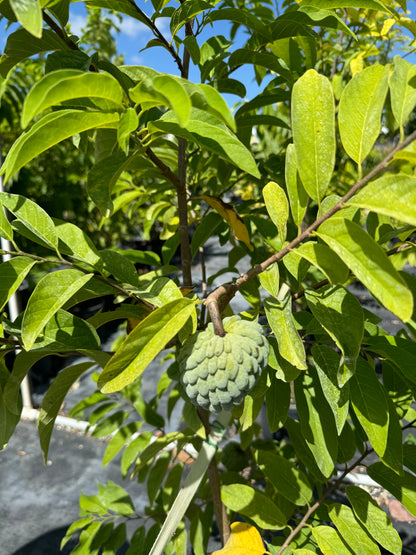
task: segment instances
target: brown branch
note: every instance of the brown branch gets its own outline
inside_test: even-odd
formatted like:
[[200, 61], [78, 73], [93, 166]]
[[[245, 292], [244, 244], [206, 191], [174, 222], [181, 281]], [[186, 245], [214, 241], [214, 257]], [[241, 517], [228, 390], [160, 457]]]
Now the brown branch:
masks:
[[159, 30], [156, 25], [137, 5], [134, 0], [127, 0], [130, 4], [136, 11], [139, 15], [141, 19], [143, 19], [145, 23], [152, 31], [157, 38], [162, 42], [164, 46], [170, 53], [174, 59], [177, 65], [180, 72], [182, 73], [183, 69], [183, 65], [181, 60], [179, 56], [175, 51], [171, 44], [170, 44]]
[[174, 186], [177, 190], [181, 185], [181, 183], [179, 179], [163, 161], [148, 147], [146, 150], [146, 154], [155, 165], [160, 169], [162, 173]]
[[[217, 463], [215, 457], [211, 461], [207, 472], [214, 508], [214, 512], [221, 538], [222, 544], [224, 546], [230, 535], [230, 527], [225, 507], [221, 499], [220, 481]], [[197, 412], [199, 417], [205, 428], [206, 437], [208, 437], [210, 432], [209, 416], [209, 412], [197, 406]]]
[[385, 169], [396, 153], [403, 149], [416, 139], [416, 130], [401, 142], [376, 166], [364, 177], [355, 183], [351, 189], [327, 212], [319, 218], [288, 244], [278, 252], [257, 266], [251, 269], [234, 282], [221, 285], [210, 294], [205, 302], [208, 308], [213, 307], [214, 303], [219, 303], [220, 313], [233, 297], [241, 286], [249, 280], [264, 272], [268, 267], [282, 259], [286, 255], [294, 248], [310, 236], [320, 225], [342, 209], [349, 199], [353, 196], [381, 171]]

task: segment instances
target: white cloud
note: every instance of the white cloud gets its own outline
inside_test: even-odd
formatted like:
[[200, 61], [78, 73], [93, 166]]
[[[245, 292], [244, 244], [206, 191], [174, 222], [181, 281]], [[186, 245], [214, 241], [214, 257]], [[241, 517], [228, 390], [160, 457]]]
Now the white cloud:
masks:
[[78, 36], [82, 33], [81, 32], [82, 28], [86, 25], [87, 21], [85, 16], [78, 14], [71, 14], [69, 20], [71, 33]]
[[117, 26], [120, 28], [120, 32], [124, 34], [130, 38], [138, 38], [144, 34], [149, 34], [150, 30], [142, 23], [132, 18], [124, 17], [122, 23], [116, 22]]

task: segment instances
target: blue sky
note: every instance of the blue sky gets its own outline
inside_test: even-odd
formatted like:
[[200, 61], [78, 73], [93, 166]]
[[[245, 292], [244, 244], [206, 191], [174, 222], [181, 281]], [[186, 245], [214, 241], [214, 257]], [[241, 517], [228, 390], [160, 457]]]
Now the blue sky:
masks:
[[[177, 74], [177, 66], [167, 51], [159, 47], [141, 51], [141, 50], [153, 36], [150, 30], [142, 23], [129, 17], [125, 16], [121, 24], [117, 23], [120, 28], [120, 32], [117, 37], [117, 41], [119, 53], [124, 54], [126, 65], [144, 65], [152, 67], [162, 72]], [[70, 9], [70, 20], [72, 33], [78, 35], [86, 21], [84, 2], [74, 2]], [[253, 69], [246, 66], [240, 69], [232, 76], [241, 80], [246, 86], [249, 99], [259, 91], [254, 79]], [[7, 39], [7, 35], [15, 29], [17, 25], [13, 25], [5, 32], [4, 23], [0, 22], [0, 51], [3, 51]], [[168, 19], [158, 19], [158, 26], [167, 40], [171, 40]], [[215, 27], [215, 34], [227, 34], [229, 22], [216, 22]], [[408, 8], [411, 13], [410, 17], [416, 20], [416, 0], [408, 0]], [[151, 2], [143, 2], [139, 3], [148, 14], [152, 8]], [[209, 36], [211, 31], [208, 27], [199, 38], [199, 42], [206, 40]], [[239, 100], [239, 96], [227, 95], [227, 101], [231, 104]], [[198, 79], [197, 70], [194, 69], [189, 78]], [[409, 60], [416, 64], [416, 56], [412, 56]]]

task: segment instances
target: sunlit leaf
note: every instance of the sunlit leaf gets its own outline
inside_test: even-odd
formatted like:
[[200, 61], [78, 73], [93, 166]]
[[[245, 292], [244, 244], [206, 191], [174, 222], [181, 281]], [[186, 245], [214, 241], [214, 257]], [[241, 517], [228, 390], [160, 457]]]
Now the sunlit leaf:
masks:
[[271, 181], [264, 187], [262, 191], [267, 210], [272, 221], [276, 225], [282, 244], [286, 239], [286, 232], [287, 222], [289, 215], [289, 204], [284, 190], [276, 183]]

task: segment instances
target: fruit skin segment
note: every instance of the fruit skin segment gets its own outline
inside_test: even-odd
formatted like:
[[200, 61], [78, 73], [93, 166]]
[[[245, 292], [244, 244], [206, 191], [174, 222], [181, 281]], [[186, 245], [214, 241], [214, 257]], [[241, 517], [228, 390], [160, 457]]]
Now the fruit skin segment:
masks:
[[187, 395], [192, 403], [212, 412], [228, 411], [241, 403], [254, 386], [262, 371], [268, 363], [269, 345], [262, 328], [257, 322], [243, 320], [238, 316], [231, 316], [223, 320], [223, 324], [226, 335], [222, 337], [215, 334], [213, 324], [209, 323], [204, 331], [198, 332], [190, 337], [184, 344], [178, 355], [178, 362], [181, 382]]

